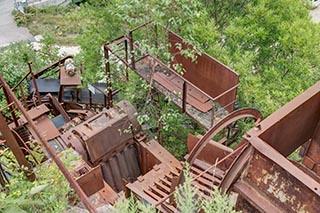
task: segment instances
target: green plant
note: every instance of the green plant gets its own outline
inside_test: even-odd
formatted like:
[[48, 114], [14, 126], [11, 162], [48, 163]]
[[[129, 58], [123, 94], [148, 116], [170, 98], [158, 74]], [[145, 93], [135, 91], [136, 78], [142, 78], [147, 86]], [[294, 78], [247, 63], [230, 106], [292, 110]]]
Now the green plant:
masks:
[[196, 195], [199, 193], [199, 189], [193, 185], [192, 184], [192, 178], [189, 174], [190, 170], [190, 165], [186, 164], [185, 169], [183, 172], [184, 180], [184, 182], [178, 186], [177, 187], [174, 195], [175, 201], [176, 201], [178, 210], [183, 213], [192, 213], [197, 212], [201, 209], [200, 204], [200, 202]]
[[[7, 150], [1, 150], [0, 152], [7, 152], [1, 156], [6, 156], [6, 158], [0, 158], [0, 162], [5, 162], [12, 171], [13, 176], [11, 179], [6, 191], [0, 192], [0, 212], [61, 212], [67, 209], [68, 205], [68, 199], [71, 195], [75, 196], [67, 181], [54, 163], [49, 160], [34, 168], [34, 172], [37, 178], [34, 182], [30, 182], [20, 170], [24, 168], [17, 168], [17, 163], [11, 152]], [[65, 150], [59, 154], [60, 157], [64, 164], [71, 170], [79, 160], [79, 156], [75, 154], [73, 150]]]
[[202, 201], [201, 206], [204, 212], [211, 213], [238, 213], [241, 211], [237, 211], [233, 209], [233, 205], [230, 200], [232, 198], [231, 197], [223, 193], [216, 187], [215, 186], [211, 196], [211, 199], [205, 200]]
[[147, 204], [142, 203], [140, 200], [135, 200], [134, 196], [132, 193], [129, 198], [125, 198], [124, 194], [122, 194], [115, 204], [115, 207], [114, 212], [117, 213], [155, 213], [157, 212], [154, 206]]

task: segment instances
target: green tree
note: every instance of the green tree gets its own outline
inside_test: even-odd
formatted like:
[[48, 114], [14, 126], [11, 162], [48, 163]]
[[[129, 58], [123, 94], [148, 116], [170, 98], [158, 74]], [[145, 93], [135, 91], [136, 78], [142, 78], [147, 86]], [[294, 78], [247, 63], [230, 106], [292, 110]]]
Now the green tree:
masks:
[[241, 106], [256, 106], [266, 115], [268, 115], [305, 90], [319, 79], [318, 75], [320, 59], [319, 49], [320, 45], [318, 38], [320, 36], [319, 25], [311, 22], [308, 11], [304, 5], [305, 1], [283, 0], [279, 1], [263, 0], [259, 0], [254, 3], [250, 3], [246, 6], [248, 13], [235, 19], [224, 31], [224, 41], [221, 42], [230, 58], [231, 65], [240, 73], [240, 77], [241, 84], [239, 96]]

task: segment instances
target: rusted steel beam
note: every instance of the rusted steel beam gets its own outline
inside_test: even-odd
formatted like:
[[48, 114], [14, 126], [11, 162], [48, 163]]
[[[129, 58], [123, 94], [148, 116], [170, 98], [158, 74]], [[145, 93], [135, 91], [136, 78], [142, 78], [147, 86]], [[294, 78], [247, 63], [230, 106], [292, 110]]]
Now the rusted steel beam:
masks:
[[[123, 41], [125, 42], [125, 60], [128, 65], [128, 41], [128, 40]], [[128, 66], [127, 64], [125, 71], [126, 71], [126, 79], [128, 82], [129, 78], [128, 71]]]
[[63, 163], [48, 143], [44, 136], [41, 135], [37, 130], [36, 126], [34, 122], [27, 112], [23, 107], [20, 102], [17, 98], [3, 79], [0, 75], [0, 80], [3, 86], [3, 87], [8, 93], [11, 96], [13, 103], [14, 101], [17, 107], [28, 122], [29, 125], [33, 130], [35, 134], [34, 137], [40, 141], [43, 145], [48, 153], [52, 158], [68, 181], [73, 189], [74, 189], [89, 212], [96, 212], [95, 208], [89, 199], [79, 185], [73, 178]]
[[247, 146], [242, 152], [235, 160], [230, 167], [227, 172], [219, 186], [219, 189], [220, 187], [222, 193], [226, 193], [239, 175], [242, 170], [243, 170], [245, 165], [248, 161], [252, 154], [253, 150], [252, 146]]
[[55, 97], [53, 97], [50, 93], [46, 95], [49, 97], [50, 101], [52, 104], [65, 119], [68, 123], [71, 120], [67, 113], [66, 112]]
[[12, 91], [13, 91], [20, 85], [21, 85], [22, 82], [26, 79], [27, 79], [27, 78], [30, 74], [30, 70], [28, 70], [26, 74], [25, 74], [23, 78], [21, 78], [17, 84], [13, 87], [12, 86]]
[[28, 106], [27, 100], [25, 95], [21, 84], [20, 83], [19, 88], [21, 93], [25, 108], [26, 108], [27, 110]]
[[138, 26], [132, 29], [130, 32], [133, 32], [138, 30], [146, 26], [147, 25], [148, 25], [154, 22], [152, 19], [151, 21], [149, 21]]

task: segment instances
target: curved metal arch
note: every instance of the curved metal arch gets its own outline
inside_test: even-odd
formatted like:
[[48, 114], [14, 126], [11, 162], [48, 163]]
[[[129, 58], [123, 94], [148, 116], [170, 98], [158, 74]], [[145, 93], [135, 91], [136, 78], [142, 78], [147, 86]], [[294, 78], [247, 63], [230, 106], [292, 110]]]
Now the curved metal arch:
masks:
[[192, 150], [187, 160], [187, 162], [191, 165], [192, 165], [197, 157], [210, 140], [219, 132], [232, 123], [240, 119], [249, 117], [255, 119], [255, 125], [259, 123], [262, 119], [262, 114], [257, 109], [251, 108], [244, 108], [237, 110], [229, 114], [209, 129], [203, 137], [199, 141]]

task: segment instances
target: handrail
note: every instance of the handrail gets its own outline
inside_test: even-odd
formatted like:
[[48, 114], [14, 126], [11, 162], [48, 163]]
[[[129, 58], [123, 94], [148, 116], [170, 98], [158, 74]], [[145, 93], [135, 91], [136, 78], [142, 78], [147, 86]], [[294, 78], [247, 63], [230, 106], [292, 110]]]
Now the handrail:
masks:
[[73, 57], [72, 55], [68, 55], [64, 57], [63, 58], [58, 60], [55, 62], [54, 62], [51, 64], [43, 68], [39, 71], [34, 74], [35, 78], [37, 78], [43, 74], [45, 72], [51, 68], [58, 66], [62, 61], [63, 63], [66, 59], [70, 58], [74, 58]]
[[31, 72], [29, 69], [22, 79], [20, 79], [20, 81], [13, 87], [12, 88], [13, 92], [14, 91], [28, 76], [29, 74], [30, 76]]
[[154, 22], [154, 20], [151, 20], [147, 22], [136, 27], [129, 31], [129, 32], [133, 32], [136, 31], [141, 28], [146, 26], [147, 25], [148, 25]]

